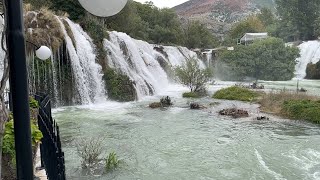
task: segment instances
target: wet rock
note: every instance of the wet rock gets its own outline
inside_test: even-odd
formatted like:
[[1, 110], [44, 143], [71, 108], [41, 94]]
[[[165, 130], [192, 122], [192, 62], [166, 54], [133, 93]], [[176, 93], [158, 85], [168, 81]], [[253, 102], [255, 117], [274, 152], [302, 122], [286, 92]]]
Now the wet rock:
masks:
[[220, 111], [219, 112], [220, 115], [228, 116], [232, 116], [234, 118], [238, 118], [249, 117], [249, 115], [248, 111], [240, 109], [232, 108], [228, 109], [224, 109]]
[[162, 98], [161, 97], [160, 102], [156, 102], [149, 104], [149, 107], [153, 109], [158, 108], [165, 107], [169, 107], [173, 105], [171, 98], [168, 96]]
[[203, 109], [207, 108], [206, 107], [202, 105], [198, 104], [200, 103], [196, 103], [192, 102], [194, 103], [190, 103], [190, 109], [198, 110]]
[[216, 106], [222, 104], [219, 102], [213, 102], [208, 105], [212, 106]]
[[261, 116], [257, 117], [257, 120], [269, 120], [269, 117], [264, 116]]
[[303, 88], [299, 89], [299, 92], [307, 92], [307, 90]]
[[156, 102], [149, 104], [149, 107], [153, 109], [159, 108], [162, 107], [161, 103], [159, 102]]
[[173, 105], [173, 104], [170, 97], [169, 96], [165, 96], [167, 97], [164, 97], [160, 99], [160, 104], [161, 102], [162, 107], [168, 107]]

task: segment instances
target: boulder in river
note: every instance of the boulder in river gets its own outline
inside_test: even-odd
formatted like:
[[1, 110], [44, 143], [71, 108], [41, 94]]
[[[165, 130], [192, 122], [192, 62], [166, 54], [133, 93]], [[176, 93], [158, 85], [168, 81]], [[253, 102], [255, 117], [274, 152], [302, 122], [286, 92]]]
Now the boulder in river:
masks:
[[153, 109], [159, 108], [162, 107], [161, 103], [159, 102], [156, 102], [149, 104], [149, 107]]
[[158, 108], [165, 107], [169, 107], [173, 105], [171, 98], [168, 96], [162, 98], [161, 97], [160, 102], [154, 102], [150, 104], [149, 103], [149, 107], [153, 109]]
[[269, 117], [265, 116], [261, 116], [257, 117], [257, 120], [269, 120]]
[[190, 103], [190, 109], [198, 110], [201, 109], [205, 109], [206, 107], [202, 105], [198, 104], [200, 103], [196, 103], [192, 102], [194, 103]]

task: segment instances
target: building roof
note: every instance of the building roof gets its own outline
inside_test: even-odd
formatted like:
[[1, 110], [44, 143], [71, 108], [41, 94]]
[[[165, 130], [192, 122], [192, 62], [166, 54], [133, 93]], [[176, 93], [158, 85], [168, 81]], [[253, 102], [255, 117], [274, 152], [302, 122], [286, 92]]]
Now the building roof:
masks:
[[252, 41], [258, 39], [264, 39], [268, 37], [268, 33], [247, 33], [239, 40], [242, 42]]

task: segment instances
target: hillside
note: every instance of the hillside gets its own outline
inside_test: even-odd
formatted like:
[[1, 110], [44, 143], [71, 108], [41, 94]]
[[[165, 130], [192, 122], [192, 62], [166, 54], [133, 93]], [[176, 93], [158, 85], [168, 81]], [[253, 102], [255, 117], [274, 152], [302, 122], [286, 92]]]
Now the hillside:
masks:
[[189, 20], [198, 20], [206, 24], [209, 29], [215, 34], [219, 36], [223, 36], [231, 27], [235, 23], [245, 18], [250, 15], [257, 13], [262, 7], [273, 8], [274, 4], [273, 0], [191, 0], [177, 6], [173, 8], [181, 18], [185, 22]]

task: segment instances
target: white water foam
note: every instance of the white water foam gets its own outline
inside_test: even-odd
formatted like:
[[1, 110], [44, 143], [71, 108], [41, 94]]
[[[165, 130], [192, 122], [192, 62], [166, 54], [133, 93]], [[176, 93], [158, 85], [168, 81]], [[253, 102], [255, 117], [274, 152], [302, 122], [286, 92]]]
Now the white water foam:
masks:
[[295, 150], [291, 150], [286, 156], [294, 160], [295, 163], [294, 164], [296, 167], [305, 170], [308, 174], [306, 175], [315, 180], [319, 180], [320, 178], [320, 168], [319, 170], [320, 164], [320, 152], [310, 148], [299, 152]]
[[275, 179], [280, 180], [285, 180], [287, 179], [283, 178], [281, 174], [279, 174], [276, 172], [272, 170], [268, 167], [260, 154], [257, 149], [255, 149], [255, 153], [258, 160], [258, 161], [265, 171], [274, 177]]

